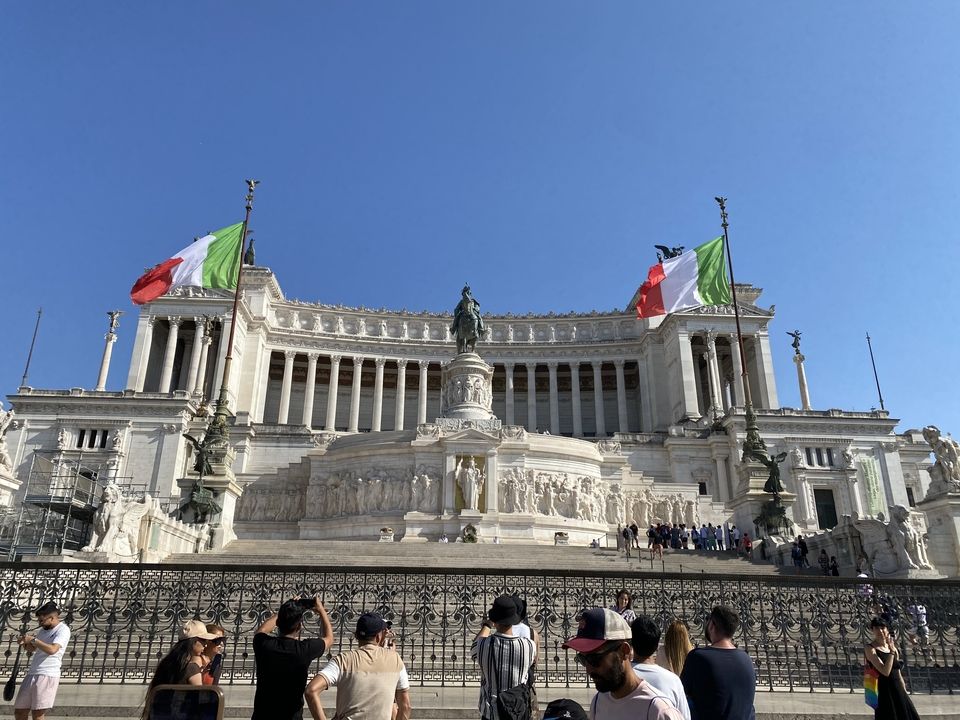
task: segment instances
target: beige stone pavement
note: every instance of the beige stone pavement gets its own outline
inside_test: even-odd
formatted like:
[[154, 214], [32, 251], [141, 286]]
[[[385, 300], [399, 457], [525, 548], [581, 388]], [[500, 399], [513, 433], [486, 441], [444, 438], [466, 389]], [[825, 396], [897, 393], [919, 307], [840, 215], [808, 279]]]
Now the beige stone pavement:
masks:
[[[874, 712], [864, 704], [862, 693], [796, 692], [781, 692], [758, 691], [756, 700], [757, 720], [818, 720], [826, 718], [871, 718]], [[61, 685], [56, 707], [47, 717], [70, 717], [78, 720], [139, 717], [146, 688], [139, 685]], [[478, 717], [475, 709], [479, 690], [475, 687], [462, 688], [416, 687], [411, 689], [414, 719], [437, 720], [462, 720]], [[918, 695], [912, 696], [921, 718], [935, 717], [939, 720], [960, 720], [960, 697], [948, 695]], [[225, 697], [225, 718], [250, 718], [255, 687], [250, 685], [222, 687]], [[592, 688], [538, 688], [538, 697], [542, 707], [550, 700], [562, 697], [572, 698], [586, 707], [594, 692]], [[12, 716], [12, 703], [4, 703], [0, 716]], [[325, 704], [329, 707], [328, 717], [333, 717], [332, 708], [335, 695], [331, 692]]]

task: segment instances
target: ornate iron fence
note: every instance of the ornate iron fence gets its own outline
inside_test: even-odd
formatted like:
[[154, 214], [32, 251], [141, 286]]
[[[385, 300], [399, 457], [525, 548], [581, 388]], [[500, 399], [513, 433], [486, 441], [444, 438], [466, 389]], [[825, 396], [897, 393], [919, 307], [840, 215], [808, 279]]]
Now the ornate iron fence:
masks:
[[[147, 683], [157, 662], [176, 640], [177, 628], [189, 618], [222, 624], [229, 632], [222, 682], [228, 684], [254, 683], [253, 631], [284, 600], [296, 594], [320, 595], [334, 624], [335, 645], [330, 655], [351, 648], [355, 620], [363, 611], [376, 610], [391, 620], [412, 682], [422, 685], [463, 686], [479, 683], [478, 672], [469, 655], [471, 642], [491, 601], [501, 593], [518, 593], [528, 601], [529, 622], [540, 633], [539, 685], [556, 687], [587, 686], [588, 678], [560, 644], [576, 630], [577, 614], [587, 607], [610, 605], [620, 588], [632, 591], [635, 611], [655, 617], [664, 627], [676, 617], [687, 623], [694, 641], [703, 637], [703, 623], [713, 605], [728, 604], [737, 610], [744, 624], [736, 640], [754, 659], [760, 687], [805, 691], [856, 692], [862, 688], [863, 646], [869, 638], [868, 620], [880, 609], [892, 616], [912, 692], [952, 692], [960, 687], [957, 641], [960, 630], [960, 583], [952, 581], [871, 581], [837, 578], [805, 578], [600, 572], [471, 572], [375, 567], [360, 571], [312, 567], [208, 567], [165, 565], [66, 565], [0, 563], [0, 678], [10, 672], [19, 632], [34, 626], [31, 610], [51, 598], [60, 604], [73, 634], [62, 666], [65, 683]], [[918, 603], [926, 607], [929, 633], [911, 643], [909, 605]], [[317, 626], [308, 621], [307, 634]]]

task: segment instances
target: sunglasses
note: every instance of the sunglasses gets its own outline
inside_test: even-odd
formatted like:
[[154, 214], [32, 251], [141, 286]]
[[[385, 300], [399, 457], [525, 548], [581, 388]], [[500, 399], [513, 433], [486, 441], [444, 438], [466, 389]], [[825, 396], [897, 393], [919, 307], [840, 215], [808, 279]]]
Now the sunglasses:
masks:
[[597, 667], [603, 660], [605, 656], [619, 649], [620, 642], [605, 649], [591, 653], [577, 653], [575, 657], [576, 662], [584, 667], [588, 666]]
[[226, 640], [224, 637], [218, 637], [207, 641], [211, 644], [216, 645], [221, 645], [225, 644]]

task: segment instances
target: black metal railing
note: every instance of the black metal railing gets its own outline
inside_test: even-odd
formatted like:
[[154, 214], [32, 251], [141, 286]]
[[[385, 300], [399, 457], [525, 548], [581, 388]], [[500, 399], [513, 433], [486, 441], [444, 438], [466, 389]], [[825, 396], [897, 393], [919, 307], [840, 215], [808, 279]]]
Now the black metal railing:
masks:
[[[528, 602], [529, 622], [540, 633], [539, 685], [556, 687], [587, 686], [587, 677], [561, 643], [576, 631], [578, 614], [586, 607], [610, 605], [620, 588], [633, 593], [635, 611], [654, 617], [664, 626], [677, 617], [687, 623], [695, 643], [703, 634], [704, 621], [714, 604], [728, 604], [737, 610], [744, 624], [736, 640], [755, 660], [759, 687], [797, 691], [857, 692], [862, 688], [863, 647], [869, 638], [868, 620], [879, 610], [891, 615], [911, 692], [953, 692], [960, 688], [957, 644], [960, 615], [960, 583], [953, 581], [866, 581], [856, 579], [673, 574], [654, 575], [625, 572], [469, 572], [415, 568], [230, 567], [226, 568], [168, 565], [65, 565], [0, 563], [0, 678], [10, 673], [19, 632], [34, 626], [31, 610], [49, 599], [60, 603], [73, 635], [62, 666], [64, 682], [141, 684], [148, 681], [157, 662], [175, 642], [178, 627], [189, 618], [224, 625], [228, 633], [222, 682], [229, 685], [254, 683], [253, 630], [284, 600], [296, 594], [320, 595], [334, 624], [335, 643], [330, 656], [350, 648], [355, 621], [363, 611], [376, 610], [393, 621], [398, 647], [414, 684], [462, 687], [479, 683], [478, 672], [469, 655], [471, 642], [491, 601], [502, 593], [520, 593]], [[912, 645], [907, 631], [912, 622], [907, 607], [920, 602], [927, 608], [928, 634]], [[317, 626], [308, 621], [307, 634]]]

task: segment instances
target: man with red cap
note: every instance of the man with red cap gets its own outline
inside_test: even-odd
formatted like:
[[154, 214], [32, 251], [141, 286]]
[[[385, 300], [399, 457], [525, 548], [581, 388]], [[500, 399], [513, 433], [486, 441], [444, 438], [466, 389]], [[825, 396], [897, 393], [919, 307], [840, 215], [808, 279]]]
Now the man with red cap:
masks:
[[583, 666], [599, 691], [591, 703], [589, 716], [591, 720], [684, 720], [670, 699], [636, 675], [632, 667], [631, 627], [618, 612], [605, 608], [591, 608], [581, 615], [577, 635], [564, 643], [563, 647], [577, 651], [576, 661]]

